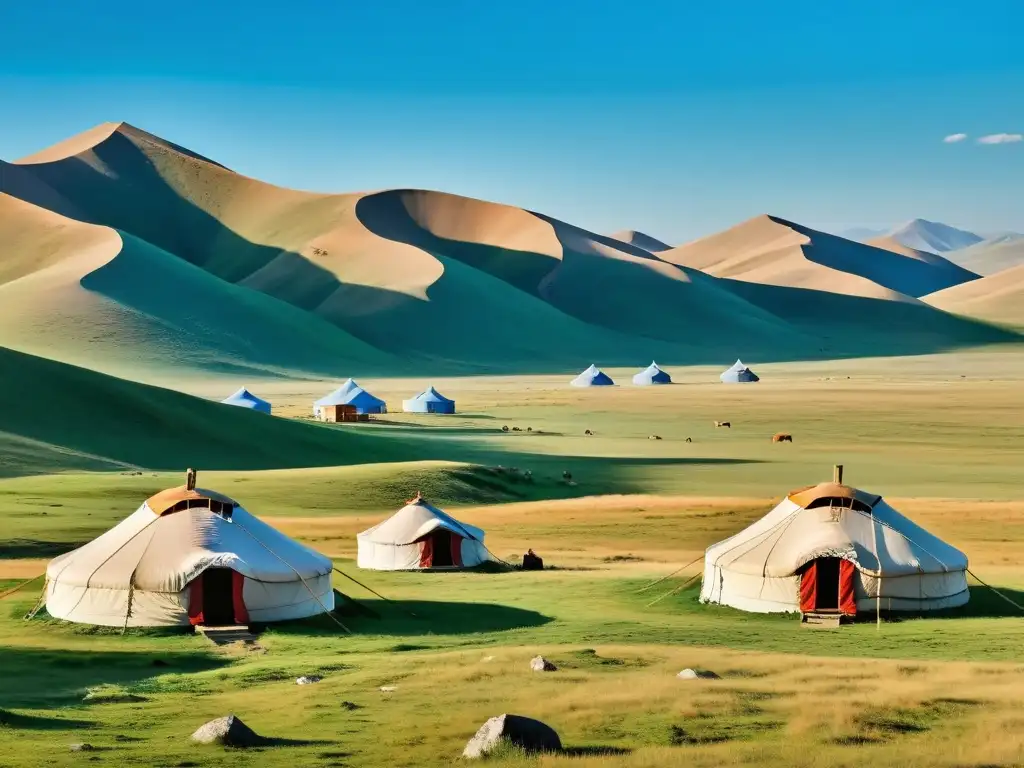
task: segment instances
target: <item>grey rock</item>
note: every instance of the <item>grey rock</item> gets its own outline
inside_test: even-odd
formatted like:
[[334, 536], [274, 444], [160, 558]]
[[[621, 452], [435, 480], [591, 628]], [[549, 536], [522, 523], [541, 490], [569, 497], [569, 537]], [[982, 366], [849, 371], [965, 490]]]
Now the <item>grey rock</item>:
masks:
[[73, 743], [69, 745], [69, 751], [76, 752], [95, 751], [96, 748], [92, 745], [88, 743]]
[[544, 723], [534, 719], [513, 714], [503, 714], [489, 719], [468, 742], [463, 752], [463, 757], [472, 759], [484, 757], [499, 746], [504, 741], [521, 748], [527, 752], [539, 752], [560, 751], [562, 746], [559, 736], [552, 728]]
[[224, 746], [239, 747], [250, 747], [260, 745], [264, 740], [242, 722], [234, 714], [216, 719], [205, 724], [195, 731], [192, 735], [192, 740], [205, 744], [220, 744]]
[[557, 666], [542, 656], [539, 655], [530, 660], [531, 671], [538, 672], [557, 671]]
[[301, 685], [305, 685], [317, 683], [321, 681], [322, 677], [315, 675], [311, 675], [307, 676], [302, 676], [296, 679], [296, 684]]
[[700, 679], [720, 679], [720, 676], [714, 672], [709, 670], [698, 670], [690, 668], [681, 670], [677, 675], [677, 678], [685, 680]]

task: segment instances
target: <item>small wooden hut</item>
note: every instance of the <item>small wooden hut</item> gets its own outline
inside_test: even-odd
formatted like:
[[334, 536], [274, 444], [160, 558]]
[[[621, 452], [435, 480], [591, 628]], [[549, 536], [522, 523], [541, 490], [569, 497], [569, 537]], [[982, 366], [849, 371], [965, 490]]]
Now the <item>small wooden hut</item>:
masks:
[[326, 405], [320, 406], [320, 418], [322, 421], [335, 423], [348, 422], [364, 422], [369, 420], [368, 414], [364, 413], [357, 413], [357, 407], [353, 405], [337, 404], [339, 405]]

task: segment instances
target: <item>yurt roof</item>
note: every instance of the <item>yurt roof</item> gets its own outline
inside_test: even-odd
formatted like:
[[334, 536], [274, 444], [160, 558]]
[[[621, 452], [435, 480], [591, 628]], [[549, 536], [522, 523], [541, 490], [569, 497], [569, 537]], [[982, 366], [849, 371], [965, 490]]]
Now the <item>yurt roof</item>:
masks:
[[792, 491], [786, 496], [792, 501], [805, 509], [815, 501], [825, 498], [833, 498], [850, 499], [858, 501], [869, 507], [873, 507], [881, 500], [881, 496], [871, 494], [853, 487], [832, 482], [826, 482]]
[[215, 501], [225, 505], [238, 506], [237, 502], [227, 496], [208, 489], [198, 488], [190, 489], [186, 486], [179, 486], [159, 492], [148, 499], [146, 503], [150, 510], [157, 515], [162, 515], [171, 511], [176, 504], [183, 501]]
[[364, 391], [353, 379], [349, 378], [339, 387], [327, 395], [321, 398], [314, 403], [319, 406], [347, 404], [352, 397], [359, 393]]
[[413, 400], [437, 402], [453, 402], [452, 400], [442, 395], [432, 386], [415, 396]]
[[412, 500], [388, 519], [360, 533], [359, 537], [375, 543], [397, 545], [409, 544], [417, 541], [438, 528], [443, 528], [466, 538], [482, 541], [485, 535], [483, 530], [456, 520], [421, 497]]

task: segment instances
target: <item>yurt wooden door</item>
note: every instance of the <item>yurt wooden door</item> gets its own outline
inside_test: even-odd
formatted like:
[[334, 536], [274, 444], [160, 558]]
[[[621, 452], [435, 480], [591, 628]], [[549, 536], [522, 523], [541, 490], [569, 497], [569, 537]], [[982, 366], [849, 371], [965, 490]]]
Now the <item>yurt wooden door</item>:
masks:
[[249, 619], [243, 596], [244, 578], [240, 573], [228, 568], [208, 568], [189, 584], [189, 618], [192, 625], [219, 626], [246, 625]]
[[832, 557], [823, 557], [812, 561], [806, 566], [801, 576], [800, 593], [800, 608], [802, 613], [840, 613], [846, 615], [856, 615], [856, 603], [854, 591], [854, 578], [856, 569], [853, 563], [844, 559]]
[[463, 539], [456, 534], [444, 529], [437, 529], [420, 541], [421, 548], [419, 564], [421, 568], [456, 567], [462, 567], [461, 547]]

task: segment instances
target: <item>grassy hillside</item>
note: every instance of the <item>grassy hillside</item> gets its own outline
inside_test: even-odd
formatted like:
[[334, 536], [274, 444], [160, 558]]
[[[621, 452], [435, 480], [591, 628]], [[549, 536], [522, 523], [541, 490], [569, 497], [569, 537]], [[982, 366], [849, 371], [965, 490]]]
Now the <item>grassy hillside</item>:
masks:
[[190, 466], [212, 469], [244, 469], [351, 464], [361, 462], [406, 460], [419, 457], [414, 448], [381, 435], [372, 435], [269, 417], [244, 409], [206, 401], [176, 392], [127, 381], [80, 368], [0, 348], [0, 419], [0, 475], [37, 474], [76, 468], [90, 469], [133, 468], [180, 470]]

